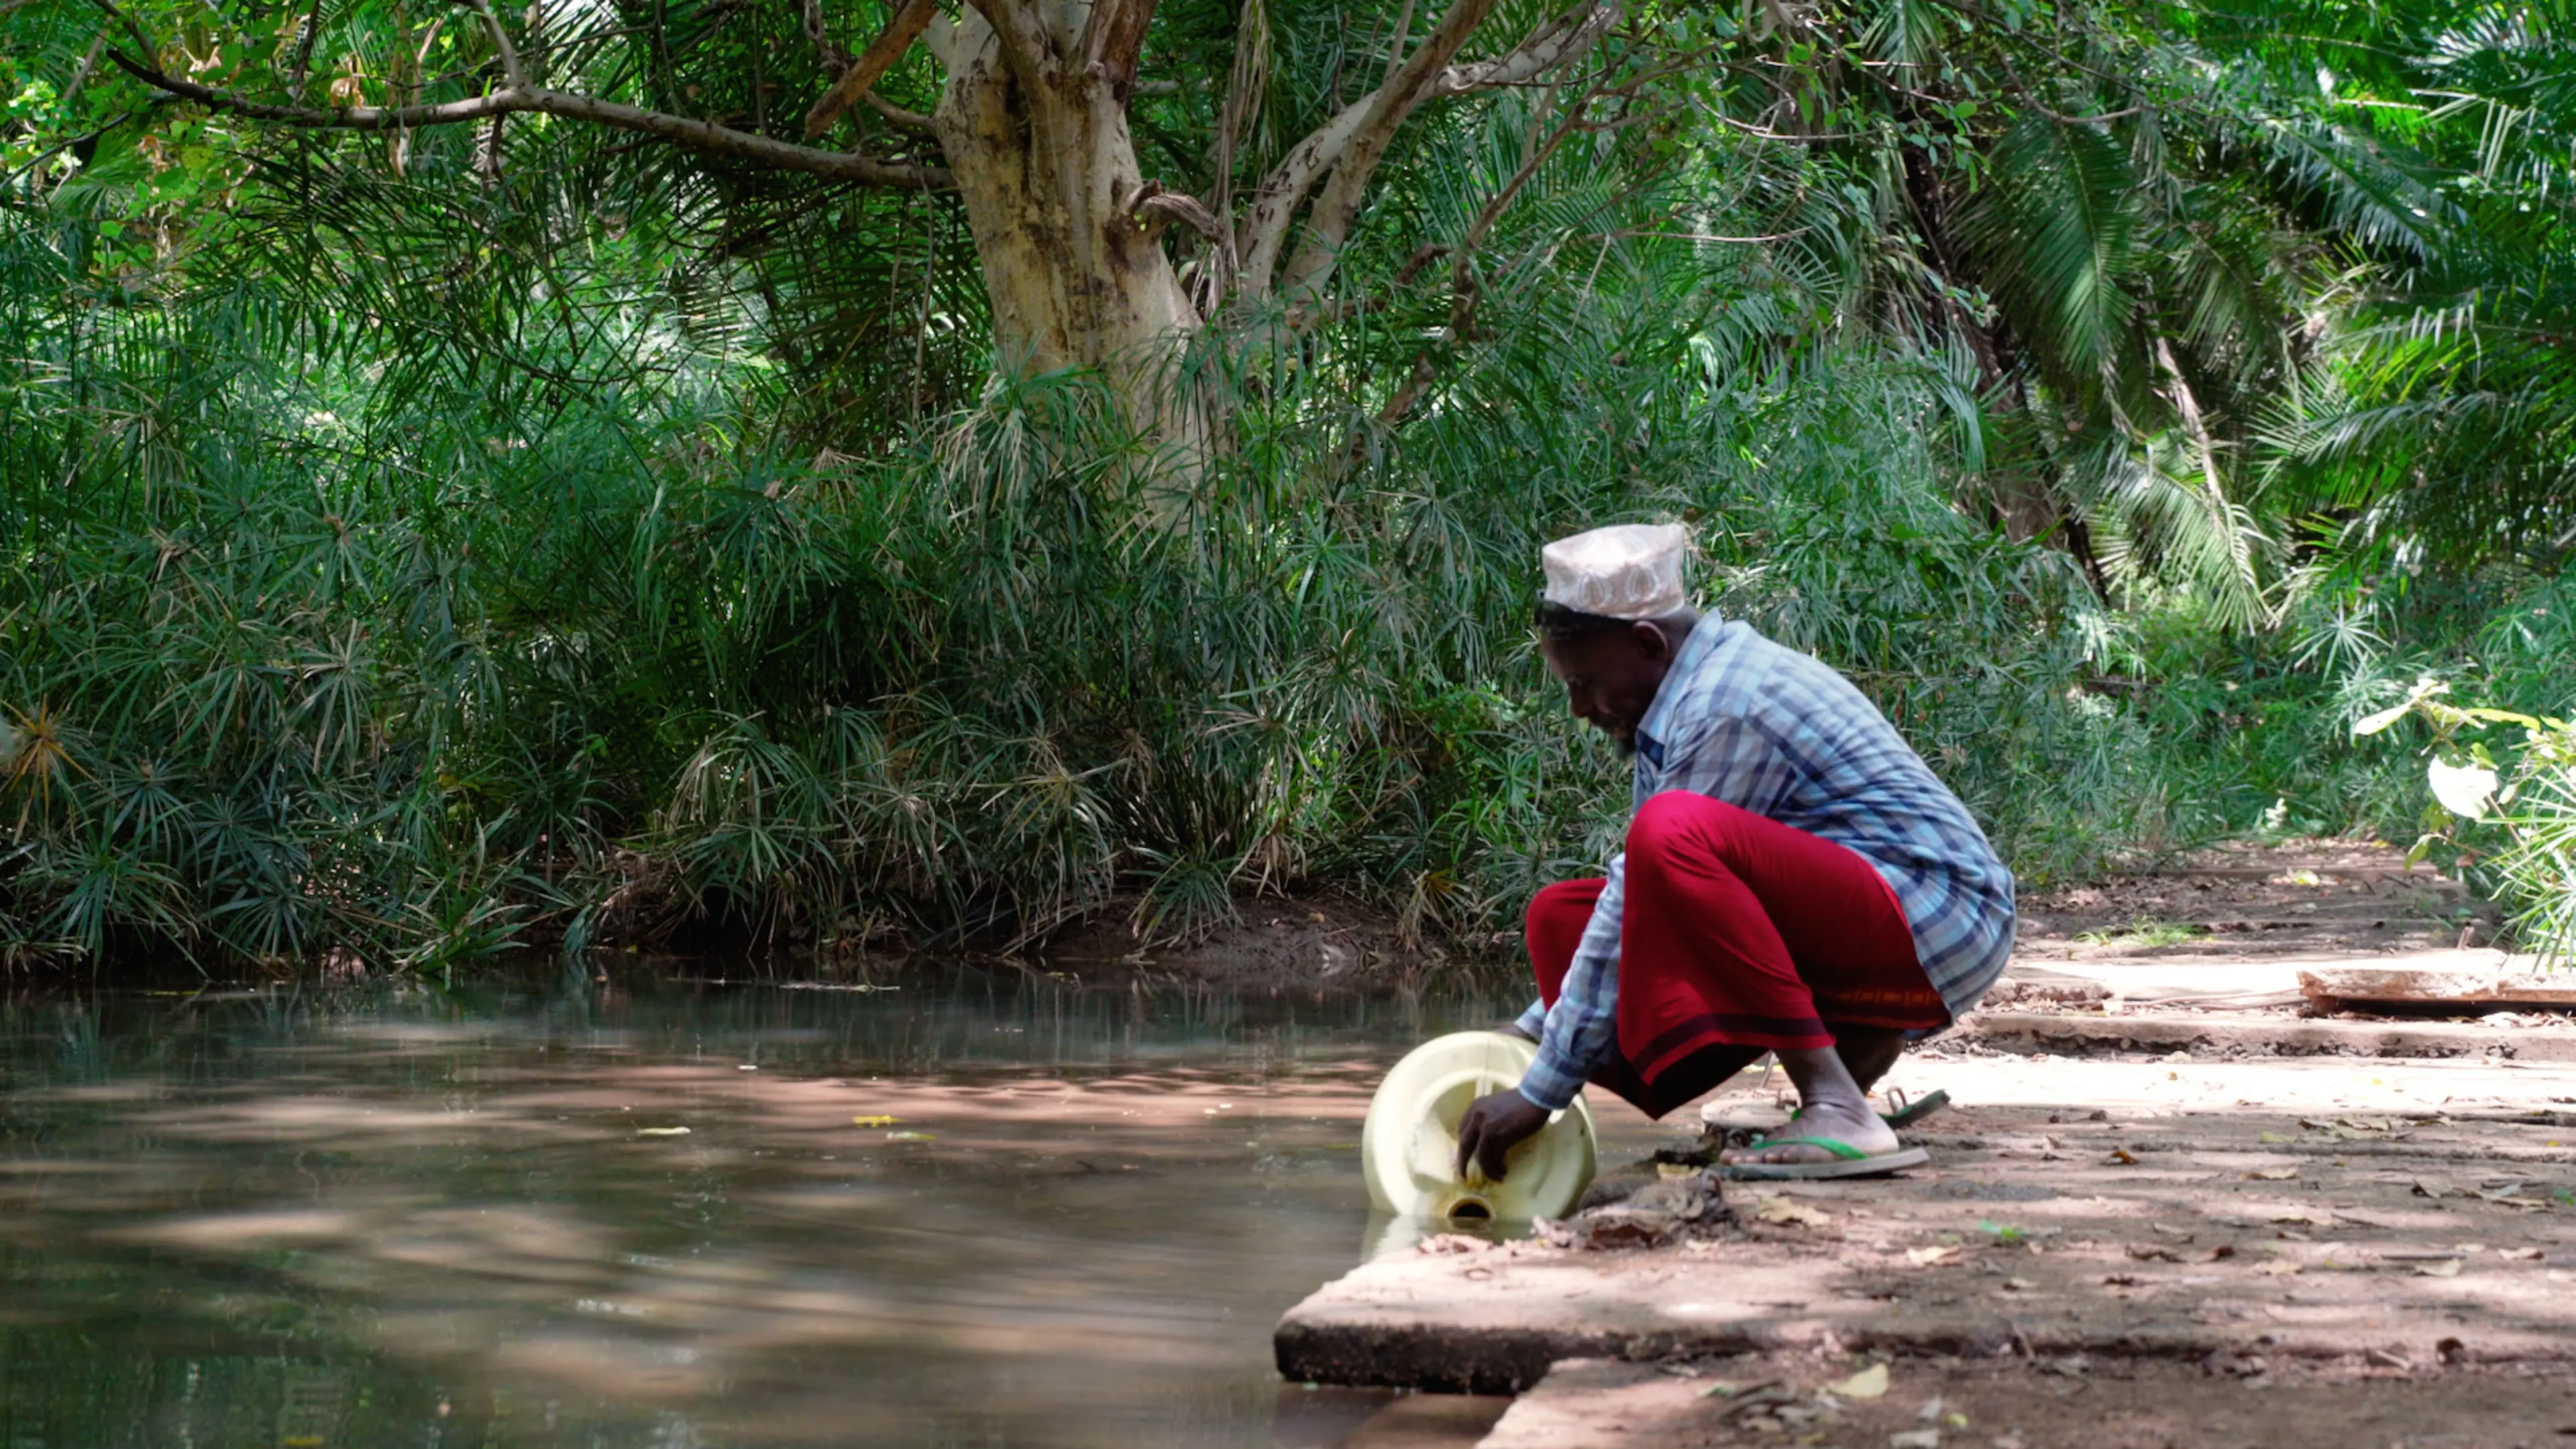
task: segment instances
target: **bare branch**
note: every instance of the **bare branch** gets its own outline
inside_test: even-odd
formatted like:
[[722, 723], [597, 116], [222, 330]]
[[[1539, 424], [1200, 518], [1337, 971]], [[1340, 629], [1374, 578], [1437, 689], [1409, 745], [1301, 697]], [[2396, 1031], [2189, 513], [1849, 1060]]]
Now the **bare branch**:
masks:
[[1452, 96], [1495, 87], [1525, 84], [1580, 57], [1618, 20], [1622, 9], [1616, 0], [1596, 0], [1559, 15], [1533, 32], [1512, 51], [1496, 60], [1446, 68], [1431, 94], [1438, 96]]
[[806, 117], [804, 135], [809, 141], [821, 135], [852, 102], [868, 92], [917, 40], [937, 10], [936, 0], [905, 0], [883, 31], [816, 104]]
[[473, 0], [473, 8], [484, 23], [498, 55], [506, 83], [510, 88], [524, 90], [527, 86], [527, 78], [514, 43], [491, 9], [488, 0]]
[[[1468, 341], [1474, 332], [1477, 306], [1482, 294], [1472, 263], [1479, 248], [1521, 190], [1574, 134], [1591, 129], [1585, 122], [1585, 111], [1597, 95], [1588, 94], [1576, 102], [1565, 119], [1542, 143], [1534, 147], [1515, 173], [1478, 212], [1452, 252], [1450, 317], [1439, 342], [1451, 348]], [[1433, 346], [1421, 348], [1407, 377], [1378, 416], [1381, 427], [1391, 427], [1409, 414], [1436, 380], [1439, 369]]]
[[1188, 226], [1208, 240], [1218, 251], [1229, 268], [1232, 264], [1233, 240], [1227, 228], [1203, 203], [1193, 196], [1167, 191], [1159, 181], [1149, 181], [1142, 184], [1123, 208], [1141, 222], [1149, 218], [1158, 218], [1165, 223], [1177, 221]]
[[800, 11], [802, 27], [809, 41], [815, 48], [825, 69], [837, 80], [852, 64], [853, 57], [832, 40], [820, 0], [801, 0]]
[[[1214, 185], [1211, 194], [1211, 211], [1220, 218], [1232, 216], [1234, 177], [1238, 147], [1257, 125], [1263, 106], [1270, 64], [1271, 42], [1267, 0], [1245, 0], [1239, 15], [1235, 49], [1219, 116], [1213, 158]], [[1233, 250], [1235, 244], [1230, 236], [1227, 249]]]
[[1038, 84], [1048, 66], [1057, 58], [1053, 38], [1036, 12], [1034, 0], [967, 0], [997, 36], [1006, 65], [1023, 85]]
[[1460, 0], [1386, 85], [1342, 110], [1288, 152], [1257, 193], [1244, 221], [1242, 287], [1248, 294], [1267, 291], [1280, 261], [1299, 204], [1328, 171], [1333, 179], [1314, 205], [1308, 241], [1288, 271], [1291, 289], [1312, 289], [1327, 275], [1366, 194], [1366, 188], [1396, 131], [1424, 101], [1502, 86], [1524, 84], [1581, 56], [1618, 18], [1621, 0], [1586, 0], [1540, 26], [1511, 51], [1496, 60], [1453, 66], [1447, 64], [1492, 6]]
[[503, 131], [505, 117], [496, 113], [486, 121], [477, 149], [476, 170], [480, 184], [487, 187], [499, 184], [503, 179]]
[[1380, 85], [1391, 82], [1400, 67], [1410, 40], [1410, 28], [1415, 8], [1415, 0], [1404, 0], [1393, 30], [1393, 39], [1389, 48], [1387, 66]]
[[862, 100], [881, 117], [896, 128], [924, 135], [934, 135], [936, 130], [935, 124], [929, 116], [897, 105], [872, 90], [862, 95]]
[[1123, 102], [1134, 84], [1137, 66], [1148, 27], [1157, 6], [1157, 0], [1093, 0], [1080, 44], [1084, 68], [1110, 81], [1113, 95]]
[[108, 57], [121, 69], [145, 83], [180, 98], [249, 118], [302, 129], [375, 131], [464, 123], [516, 112], [532, 112], [580, 120], [657, 137], [697, 151], [858, 184], [911, 190], [952, 189], [954, 177], [944, 168], [920, 166], [792, 144], [702, 120], [534, 86], [504, 88], [479, 97], [440, 103], [385, 107], [359, 106], [322, 108], [264, 103], [178, 78], [111, 49]]

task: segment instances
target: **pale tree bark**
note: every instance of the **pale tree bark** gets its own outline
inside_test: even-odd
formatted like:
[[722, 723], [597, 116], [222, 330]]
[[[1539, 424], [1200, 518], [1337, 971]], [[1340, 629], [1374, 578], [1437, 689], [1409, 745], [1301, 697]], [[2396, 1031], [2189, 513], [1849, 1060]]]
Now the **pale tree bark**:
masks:
[[[896, 0], [889, 23], [856, 58], [830, 44], [821, 0], [804, 0], [804, 27], [837, 79], [806, 115], [804, 142], [553, 88], [521, 56], [487, 0], [466, 0], [491, 42], [495, 75], [465, 99], [378, 107], [273, 102], [199, 84], [157, 68], [157, 47], [111, 0], [92, 0], [124, 26], [136, 53], [111, 52], [119, 67], [174, 96], [281, 126], [397, 132], [460, 122], [495, 128], [508, 113], [531, 112], [616, 127], [710, 154], [871, 186], [955, 192], [969, 224], [990, 300], [998, 364], [1019, 373], [1092, 368], [1108, 380], [1135, 422], [1188, 450], [1209, 441], [1200, 409], [1174, 397], [1168, 373], [1183, 347], [1228, 305], [1285, 300], [1292, 326], [1312, 322], [1396, 134], [1427, 102], [1496, 87], [1536, 83], [1582, 57], [1619, 18], [1619, 0], [1578, 0], [1491, 59], [1461, 62], [1499, 0], [1451, 0], [1436, 16], [1408, 5], [1382, 83], [1290, 148], [1236, 211], [1233, 171], [1237, 142], [1268, 56], [1266, 20], [1250, 7], [1213, 153], [1223, 170], [1204, 199], [1143, 175], [1128, 120], [1155, 0], [969, 0], [952, 16], [935, 0]], [[934, 168], [814, 145], [844, 112], [861, 102], [898, 130], [934, 135], [948, 165]], [[873, 88], [917, 44], [927, 44], [942, 73], [939, 102], [928, 117], [877, 97]], [[1186, 285], [1164, 238], [1174, 224], [1198, 233], [1208, 257], [1193, 286]]]
[[[1139, 415], [1159, 412], [1148, 400], [1173, 345], [1195, 332], [1204, 320], [1185, 292], [1162, 240], [1163, 219], [1139, 204], [1152, 199], [1135, 153], [1126, 110], [1135, 56], [1142, 32], [1118, 33], [1120, 11], [1151, 10], [1138, 0], [1100, 0], [1087, 13], [993, 2], [932, 22], [927, 37], [947, 76], [932, 121], [950, 167], [984, 273], [1001, 365], [1025, 373], [1083, 366], [1102, 370]], [[1067, 35], [1047, 22], [1084, 18], [1083, 31]]]

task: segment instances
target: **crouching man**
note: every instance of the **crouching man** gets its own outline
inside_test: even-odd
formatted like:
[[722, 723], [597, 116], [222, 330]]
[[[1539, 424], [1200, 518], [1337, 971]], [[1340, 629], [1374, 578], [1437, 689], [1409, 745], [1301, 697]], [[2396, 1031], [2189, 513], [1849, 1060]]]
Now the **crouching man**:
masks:
[[1723, 1156], [1732, 1176], [1863, 1176], [1922, 1161], [1868, 1105], [1866, 1094], [1909, 1042], [1943, 1030], [2001, 974], [2015, 934], [2013, 881], [1970, 814], [1866, 697], [1836, 671], [1737, 622], [1703, 617], [1685, 604], [1686, 532], [1677, 526], [1615, 526], [1566, 538], [1542, 550], [1546, 584], [1537, 618], [1546, 665], [1564, 684], [1572, 714], [1611, 735], [1634, 760], [1634, 808], [1624, 846], [1603, 878], [1559, 882], [1541, 891], [1527, 912], [1527, 942], [1541, 997], [1511, 1029], [1539, 1043], [1537, 1060], [1518, 1086], [1477, 1099], [1461, 1122], [1459, 1163], [1502, 1178], [1505, 1154], [1593, 1081], [1658, 1117], [1708, 1091], [1767, 1052], [1777, 1055], [1802, 1104], [1790, 1128]]

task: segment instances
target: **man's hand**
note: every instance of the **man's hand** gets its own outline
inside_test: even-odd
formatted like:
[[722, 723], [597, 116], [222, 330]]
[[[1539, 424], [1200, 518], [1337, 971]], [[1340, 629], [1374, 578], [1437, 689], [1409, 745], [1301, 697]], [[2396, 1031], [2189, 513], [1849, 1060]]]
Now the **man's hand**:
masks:
[[1532, 1103], [1515, 1088], [1507, 1088], [1479, 1098], [1471, 1104], [1459, 1122], [1457, 1170], [1463, 1179], [1473, 1162], [1489, 1181], [1502, 1181], [1506, 1175], [1506, 1152], [1545, 1126], [1552, 1113]]

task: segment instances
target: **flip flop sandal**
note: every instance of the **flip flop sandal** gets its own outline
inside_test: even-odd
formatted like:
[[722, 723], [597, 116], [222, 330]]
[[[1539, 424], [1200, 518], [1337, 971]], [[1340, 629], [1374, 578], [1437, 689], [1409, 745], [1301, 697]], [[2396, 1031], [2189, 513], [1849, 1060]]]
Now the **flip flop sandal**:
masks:
[[1890, 1088], [1886, 1094], [1894, 1110], [1880, 1115], [1889, 1126], [1901, 1129], [1912, 1125], [1942, 1110], [1951, 1103], [1946, 1089], [1937, 1089], [1918, 1098], [1910, 1097], [1899, 1088]]
[[1752, 1145], [1756, 1147], [1801, 1145], [1818, 1147], [1834, 1155], [1832, 1160], [1820, 1162], [1779, 1163], [1721, 1163], [1716, 1169], [1720, 1176], [1732, 1180], [1768, 1181], [1833, 1179], [1876, 1176], [1929, 1163], [1929, 1153], [1921, 1147], [1904, 1147], [1893, 1152], [1871, 1155], [1836, 1139], [1810, 1136], [1770, 1137]]
[[[1937, 1113], [1952, 1103], [1946, 1089], [1937, 1089], [1920, 1097], [1910, 1097], [1900, 1088], [1890, 1088], [1886, 1095], [1893, 1110], [1878, 1114], [1891, 1128], [1904, 1129]], [[1703, 1127], [1731, 1132], [1763, 1130], [1749, 1122], [1716, 1122], [1703, 1117]], [[1796, 1121], [1803, 1112], [1803, 1108], [1791, 1110], [1789, 1121]]]

